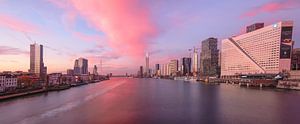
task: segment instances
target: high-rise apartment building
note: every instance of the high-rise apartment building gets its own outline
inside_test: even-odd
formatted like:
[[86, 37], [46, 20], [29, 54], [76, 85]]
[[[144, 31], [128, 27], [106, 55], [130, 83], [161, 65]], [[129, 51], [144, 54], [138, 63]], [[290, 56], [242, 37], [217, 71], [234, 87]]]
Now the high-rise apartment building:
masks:
[[166, 75], [166, 65], [165, 64], [161, 64], [160, 71], [161, 71], [161, 75], [164, 76]]
[[79, 75], [80, 75], [80, 71], [79, 62], [77, 58], [74, 63], [74, 74]]
[[175, 60], [171, 60], [169, 64], [169, 71], [170, 69], [169, 73], [170, 75], [175, 76], [177, 75], [178, 69], [178, 60], [174, 59]]
[[87, 74], [88, 74], [88, 60], [84, 58], [78, 58], [80, 59], [76, 59], [74, 65], [74, 74], [78, 75]]
[[149, 69], [149, 53], [146, 53], [146, 61], [145, 72], [145, 76], [148, 77], [150, 76], [149, 72], [150, 74]]
[[80, 73], [83, 74], [88, 74], [88, 60], [83, 58], [79, 58], [78, 61], [79, 61]]
[[161, 69], [163, 77], [164, 76], [169, 76], [170, 75], [169, 71], [170, 73], [169, 67], [169, 63], [165, 63], [167, 64], [162, 64], [162, 69]]
[[93, 72], [94, 75], [98, 75], [98, 70], [96, 65], [94, 65]]
[[217, 47], [218, 42], [217, 38], [209, 38], [203, 41], [202, 42], [200, 57], [200, 72], [202, 76], [217, 76], [218, 69], [219, 51]]
[[43, 45], [40, 45], [36, 43], [30, 45], [30, 67], [29, 72], [34, 74], [40, 78], [40, 79], [44, 79], [45, 81], [47, 73], [47, 69], [44, 65], [43, 56]]
[[196, 48], [194, 48], [192, 55], [192, 71], [193, 73], [197, 73], [198, 71], [198, 53]]
[[143, 76], [143, 71], [144, 73], [143, 66], [140, 66], [138, 73], [138, 77], [142, 78]]
[[180, 64], [181, 70], [181, 74], [185, 76], [190, 74], [191, 72], [191, 62], [192, 64], [191, 58], [183, 57], [185, 58], [182, 58], [180, 63], [182, 64]]
[[277, 74], [285, 70], [289, 71], [291, 67], [291, 57], [293, 45], [292, 37], [293, 27], [293, 21], [282, 21], [254, 31], [234, 37], [222, 40], [221, 61], [221, 76], [224, 77], [236, 75], [257, 74]]
[[156, 64], [155, 67], [155, 75], [160, 76], [161, 74], [161, 72], [160, 69], [161, 71], [160, 64]]

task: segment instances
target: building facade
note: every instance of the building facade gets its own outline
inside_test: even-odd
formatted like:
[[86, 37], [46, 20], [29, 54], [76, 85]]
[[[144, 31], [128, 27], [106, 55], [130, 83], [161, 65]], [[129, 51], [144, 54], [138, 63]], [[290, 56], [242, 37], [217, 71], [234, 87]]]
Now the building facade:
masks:
[[52, 86], [61, 84], [62, 82], [62, 73], [50, 73], [52, 74], [48, 74], [48, 85]]
[[155, 67], [155, 74], [156, 76], [160, 76], [161, 74], [161, 70], [160, 72], [161, 67], [160, 69], [160, 64], [156, 64]]
[[198, 53], [196, 48], [194, 48], [192, 55], [192, 71], [194, 74], [198, 72]]
[[182, 58], [180, 63], [182, 64], [180, 65], [181, 71], [181, 75], [185, 76], [190, 75], [191, 71], [191, 62], [192, 64], [191, 58], [183, 57], [185, 58]]
[[98, 75], [98, 70], [96, 65], [94, 65], [93, 72], [94, 75]]
[[300, 70], [300, 48], [297, 48], [293, 49], [292, 55], [291, 70]]
[[170, 66], [169, 68], [170, 64], [168, 63], [164, 63], [166, 64], [162, 64], [161, 71], [162, 76], [169, 76], [170, 74], [170, 69], [169, 71]]
[[140, 78], [145, 77], [143, 75], [144, 69], [143, 71], [143, 66], [140, 66], [138, 73], [138, 77], [142, 77]]
[[150, 76], [149, 71], [150, 71], [149, 68], [149, 53], [146, 53], [146, 59], [145, 57], [146, 62], [145, 69], [145, 75], [146, 77]]
[[37, 76], [41, 79], [46, 79], [47, 71], [47, 67], [44, 66], [43, 55], [43, 45], [40, 45], [36, 43], [30, 45], [30, 67], [29, 72], [36, 75]]
[[81, 74], [80, 73], [79, 61], [76, 59], [74, 63], [74, 67], [73, 71], [74, 69], [74, 74], [77, 75]]
[[160, 70], [161, 72], [161, 76], [165, 76], [166, 75], [165, 70], [165, 64], [161, 64]]
[[218, 69], [219, 51], [217, 46], [218, 42], [218, 39], [216, 38], [209, 38], [203, 41], [202, 42], [200, 57], [200, 74], [203, 76], [217, 76], [218, 74]]
[[173, 76], [176, 76], [178, 71], [178, 60], [174, 59], [175, 60], [171, 60], [169, 64], [169, 74]]
[[257, 74], [277, 74], [284, 70], [289, 72], [291, 65], [291, 50], [293, 46], [292, 37], [293, 25], [293, 21], [282, 21], [274, 24], [242, 35], [222, 40], [221, 71], [221, 76], [223, 77], [236, 75]]
[[13, 89], [17, 87], [17, 76], [9, 74], [0, 74], [0, 92], [3, 92], [8, 89], [12, 89], [13, 87]]
[[67, 69], [67, 75], [74, 75], [74, 70], [72, 69]]
[[78, 58], [80, 59], [76, 59], [74, 65], [74, 74], [77, 75], [81, 75], [88, 74], [88, 60], [84, 58]]

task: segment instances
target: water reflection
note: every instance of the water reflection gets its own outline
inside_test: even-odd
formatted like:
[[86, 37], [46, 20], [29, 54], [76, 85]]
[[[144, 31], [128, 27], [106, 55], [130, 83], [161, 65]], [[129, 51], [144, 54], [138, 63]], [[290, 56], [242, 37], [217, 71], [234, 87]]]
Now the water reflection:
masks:
[[149, 79], [126, 79], [118, 78], [107, 81], [101, 83], [88, 85], [60, 92], [51, 92], [45, 95], [38, 95], [22, 99], [16, 99], [0, 103], [0, 120], [1, 124], [22, 123], [42, 123], [46, 124], [59, 123], [70, 123], [74, 124], [91, 123], [117, 123], [130, 124], [134, 123], [151, 124], [170, 123], [174, 124], [193, 123], [225, 124], [238, 123], [270, 123], [274, 124], [287, 123], [291, 124], [300, 122], [299, 114], [300, 114], [300, 92], [286, 92], [274, 90], [263, 90], [235, 87], [231, 85], [209, 85], [180, 81]]

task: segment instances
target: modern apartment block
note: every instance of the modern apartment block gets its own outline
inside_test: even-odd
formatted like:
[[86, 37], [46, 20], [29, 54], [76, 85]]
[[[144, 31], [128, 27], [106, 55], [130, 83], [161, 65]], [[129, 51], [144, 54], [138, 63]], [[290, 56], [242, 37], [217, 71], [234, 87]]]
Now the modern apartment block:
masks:
[[256, 74], [277, 74], [284, 70], [289, 71], [291, 66], [291, 57], [293, 45], [292, 37], [293, 29], [293, 21], [282, 21], [257, 30], [253, 31], [237, 36], [222, 40], [221, 59], [221, 76], [223, 77], [239, 75]]
[[218, 69], [219, 51], [217, 45], [218, 43], [218, 39], [216, 38], [211, 37], [203, 41], [202, 42], [200, 57], [200, 73], [201, 75], [206, 77], [207, 76], [218, 76]]

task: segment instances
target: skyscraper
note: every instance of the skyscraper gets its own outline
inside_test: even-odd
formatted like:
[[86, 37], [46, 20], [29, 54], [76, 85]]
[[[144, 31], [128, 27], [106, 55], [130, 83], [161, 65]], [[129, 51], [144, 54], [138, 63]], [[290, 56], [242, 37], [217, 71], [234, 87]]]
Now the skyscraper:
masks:
[[143, 78], [144, 77], [143, 74], [144, 69], [143, 71], [143, 66], [140, 66], [139, 70], [138, 73], [139, 71], [138, 77]]
[[192, 63], [191, 58], [187, 58], [185, 57], [181, 59], [181, 62], [182, 66], [181, 64], [182, 71], [181, 69], [181, 74], [185, 76], [185, 75], [189, 75], [191, 72], [191, 61]]
[[178, 71], [178, 60], [174, 59], [175, 60], [171, 60], [169, 64], [169, 70], [170, 70], [169, 74], [173, 76], [176, 76]]
[[161, 64], [160, 71], [161, 71], [161, 75], [163, 76], [167, 75], [165, 73], [165, 64]]
[[155, 67], [155, 75], [159, 76], [161, 73], [160, 68], [160, 64], [156, 64]]
[[166, 76], [170, 76], [170, 63], [168, 63], [164, 66], [166, 66], [165, 70], [166, 72]]
[[217, 76], [218, 65], [219, 51], [217, 47], [217, 42], [218, 42], [217, 38], [209, 38], [203, 41], [201, 47], [202, 45], [200, 56], [200, 72], [202, 76]]
[[74, 63], [74, 74], [79, 75], [80, 75], [80, 69], [78, 59], [76, 59]]
[[84, 74], [88, 74], [88, 60], [84, 58], [78, 58], [80, 59], [76, 59], [74, 65], [74, 73], [78, 75]]
[[29, 72], [34, 74], [42, 79], [46, 79], [47, 72], [47, 68], [44, 66], [43, 55], [43, 45], [40, 45], [36, 43], [30, 45], [30, 67]]
[[150, 73], [149, 75], [149, 53], [146, 53], [146, 61], [145, 72], [145, 76], [148, 77], [149, 77]]
[[98, 75], [98, 72], [97, 67], [98, 66], [94, 65], [93, 72], [94, 75]]
[[221, 60], [221, 76], [226, 77], [238, 75], [255, 74], [277, 74], [285, 70], [289, 71], [291, 67], [291, 51], [293, 47], [292, 35], [293, 29], [293, 21], [283, 21], [268, 26], [239, 36], [229, 38], [222, 41]]
[[195, 48], [193, 49], [192, 60], [192, 71], [193, 73], [197, 73], [198, 71], [198, 56], [197, 49]]

